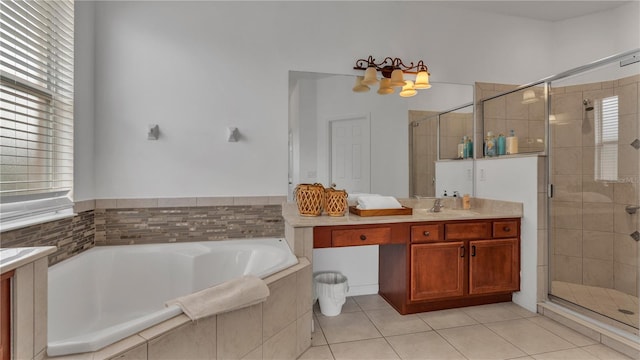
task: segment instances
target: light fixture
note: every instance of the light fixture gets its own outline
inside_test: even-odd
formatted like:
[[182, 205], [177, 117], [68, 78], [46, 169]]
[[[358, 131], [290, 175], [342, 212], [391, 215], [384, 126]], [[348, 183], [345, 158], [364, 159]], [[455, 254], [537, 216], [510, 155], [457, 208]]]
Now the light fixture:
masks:
[[366, 85], [362, 83], [364, 76], [357, 76], [355, 86], [351, 89], [355, 92], [367, 92], [370, 90], [369, 86]]
[[394, 92], [394, 90], [391, 86], [391, 79], [387, 78], [382, 78], [380, 81], [380, 85], [378, 90], [377, 93], [383, 95], [390, 94]]
[[535, 92], [533, 89], [529, 89], [525, 91], [524, 91], [523, 95], [522, 104], [531, 104], [537, 102], [538, 100], [536, 96]]
[[412, 80], [407, 80], [400, 93], [398, 94], [402, 97], [409, 97], [413, 96], [417, 94], [417, 90], [414, 88], [414, 84]]
[[[393, 87], [403, 87], [399, 95], [404, 97], [413, 96], [417, 93], [416, 89], [428, 89], [432, 87], [429, 81], [430, 74], [423, 60], [419, 60], [416, 65], [412, 62], [406, 66], [400, 58], [386, 57], [383, 61], [379, 63], [371, 56], [366, 59], [358, 59], [353, 69], [360, 70], [365, 70], [365, 75], [356, 84], [353, 89], [354, 92], [364, 92], [358, 84], [368, 87], [375, 84], [379, 81], [380, 85], [379, 89], [377, 93], [382, 95], [394, 92]], [[405, 74], [416, 74], [415, 83], [411, 80], [405, 80]], [[377, 75], [378, 70], [381, 74], [380, 81], [378, 80]]]

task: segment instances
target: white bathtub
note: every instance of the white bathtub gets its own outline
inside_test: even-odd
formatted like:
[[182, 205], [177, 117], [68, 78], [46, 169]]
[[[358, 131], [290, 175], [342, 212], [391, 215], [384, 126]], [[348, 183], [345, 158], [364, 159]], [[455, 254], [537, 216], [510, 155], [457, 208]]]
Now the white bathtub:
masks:
[[177, 315], [183, 311], [177, 306], [165, 307], [165, 302], [176, 297], [192, 293], [246, 274], [252, 274], [263, 278], [296, 264], [297, 260], [284, 239], [269, 238], [163, 244], [111, 246], [96, 247], [50, 267], [48, 273], [48, 355], [53, 356], [94, 351]]

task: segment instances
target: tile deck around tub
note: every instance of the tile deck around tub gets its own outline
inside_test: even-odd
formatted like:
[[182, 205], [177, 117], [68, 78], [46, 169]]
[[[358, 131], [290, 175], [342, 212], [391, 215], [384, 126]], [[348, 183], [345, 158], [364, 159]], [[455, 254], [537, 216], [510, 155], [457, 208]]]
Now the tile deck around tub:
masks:
[[347, 298], [340, 315], [333, 317], [322, 316], [317, 302], [314, 306], [314, 330], [312, 334], [311, 347], [298, 359], [326, 359], [330, 360], [351, 359], [566, 359], [632, 359], [559, 323], [526, 310], [513, 303], [490, 304], [463, 308], [428, 312], [411, 315], [399, 315], [379, 295], [367, 295]]

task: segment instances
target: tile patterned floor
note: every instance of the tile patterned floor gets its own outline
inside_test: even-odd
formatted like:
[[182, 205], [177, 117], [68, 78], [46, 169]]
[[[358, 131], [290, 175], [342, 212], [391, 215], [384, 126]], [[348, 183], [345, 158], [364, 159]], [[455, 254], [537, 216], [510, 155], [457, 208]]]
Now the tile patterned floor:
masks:
[[[583, 285], [559, 281], [552, 281], [552, 294], [575, 304], [579, 305], [636, 328], [639, 327], [640, 318], [639, 313], [640, 309], [638, 297], [632, 296], [614, 289]], [[618, 309], [630, 310], [635, 314], [624, 314]]]
[[541, 360], [552, 359], [603, 359], [610, 360], [630, 358], [549, 319], [530, 312], [512, 303], [493, 304], [401, 316], [385, 301], [377, 295], [348, 297], [340, 315], [333, 317], [323, 317], [316, 303], [314, 310], [315, 331], [312, 335], [312, 346], [298, 359], [326, 359], [331, 360], [354, 359], [535, 359]]

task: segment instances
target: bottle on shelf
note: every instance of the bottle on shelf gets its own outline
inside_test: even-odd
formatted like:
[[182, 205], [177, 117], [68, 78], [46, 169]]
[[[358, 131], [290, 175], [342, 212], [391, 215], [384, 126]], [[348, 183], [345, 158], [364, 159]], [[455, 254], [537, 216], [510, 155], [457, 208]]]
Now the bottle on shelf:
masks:
[[457, 147], [457, 158], [459, 159], [463, 159], [464, 157], [464, 151], [466, 140], [466, 136], [465, 136], [463, 137], [462, 137], [460, 142]]
[[506, 154], [517, 154], [518, 152], [518, 139], [516, 135], [515, 136], [515, 132], [512, 128], [509, 135], [506, 139]]
[[488, 131], [487, 136], [486, 143], [485, 141], [486, 146], [485, 155], [488, 157], [493, 157], [497, 155], [496, 152], [496, 148], [495, 139], [492, 131]]
[[504, 134], [500, 133], [498, 137], [496, 142], [497, 144], [497, 155], [505, 155], [506, 153], [506, 136], [505, 138]]
[[473, 142], [470, 137], [466, 136], [465, 137], [464, 156], [462, 157], [466, 159], [469, 158], [473, 158]]

